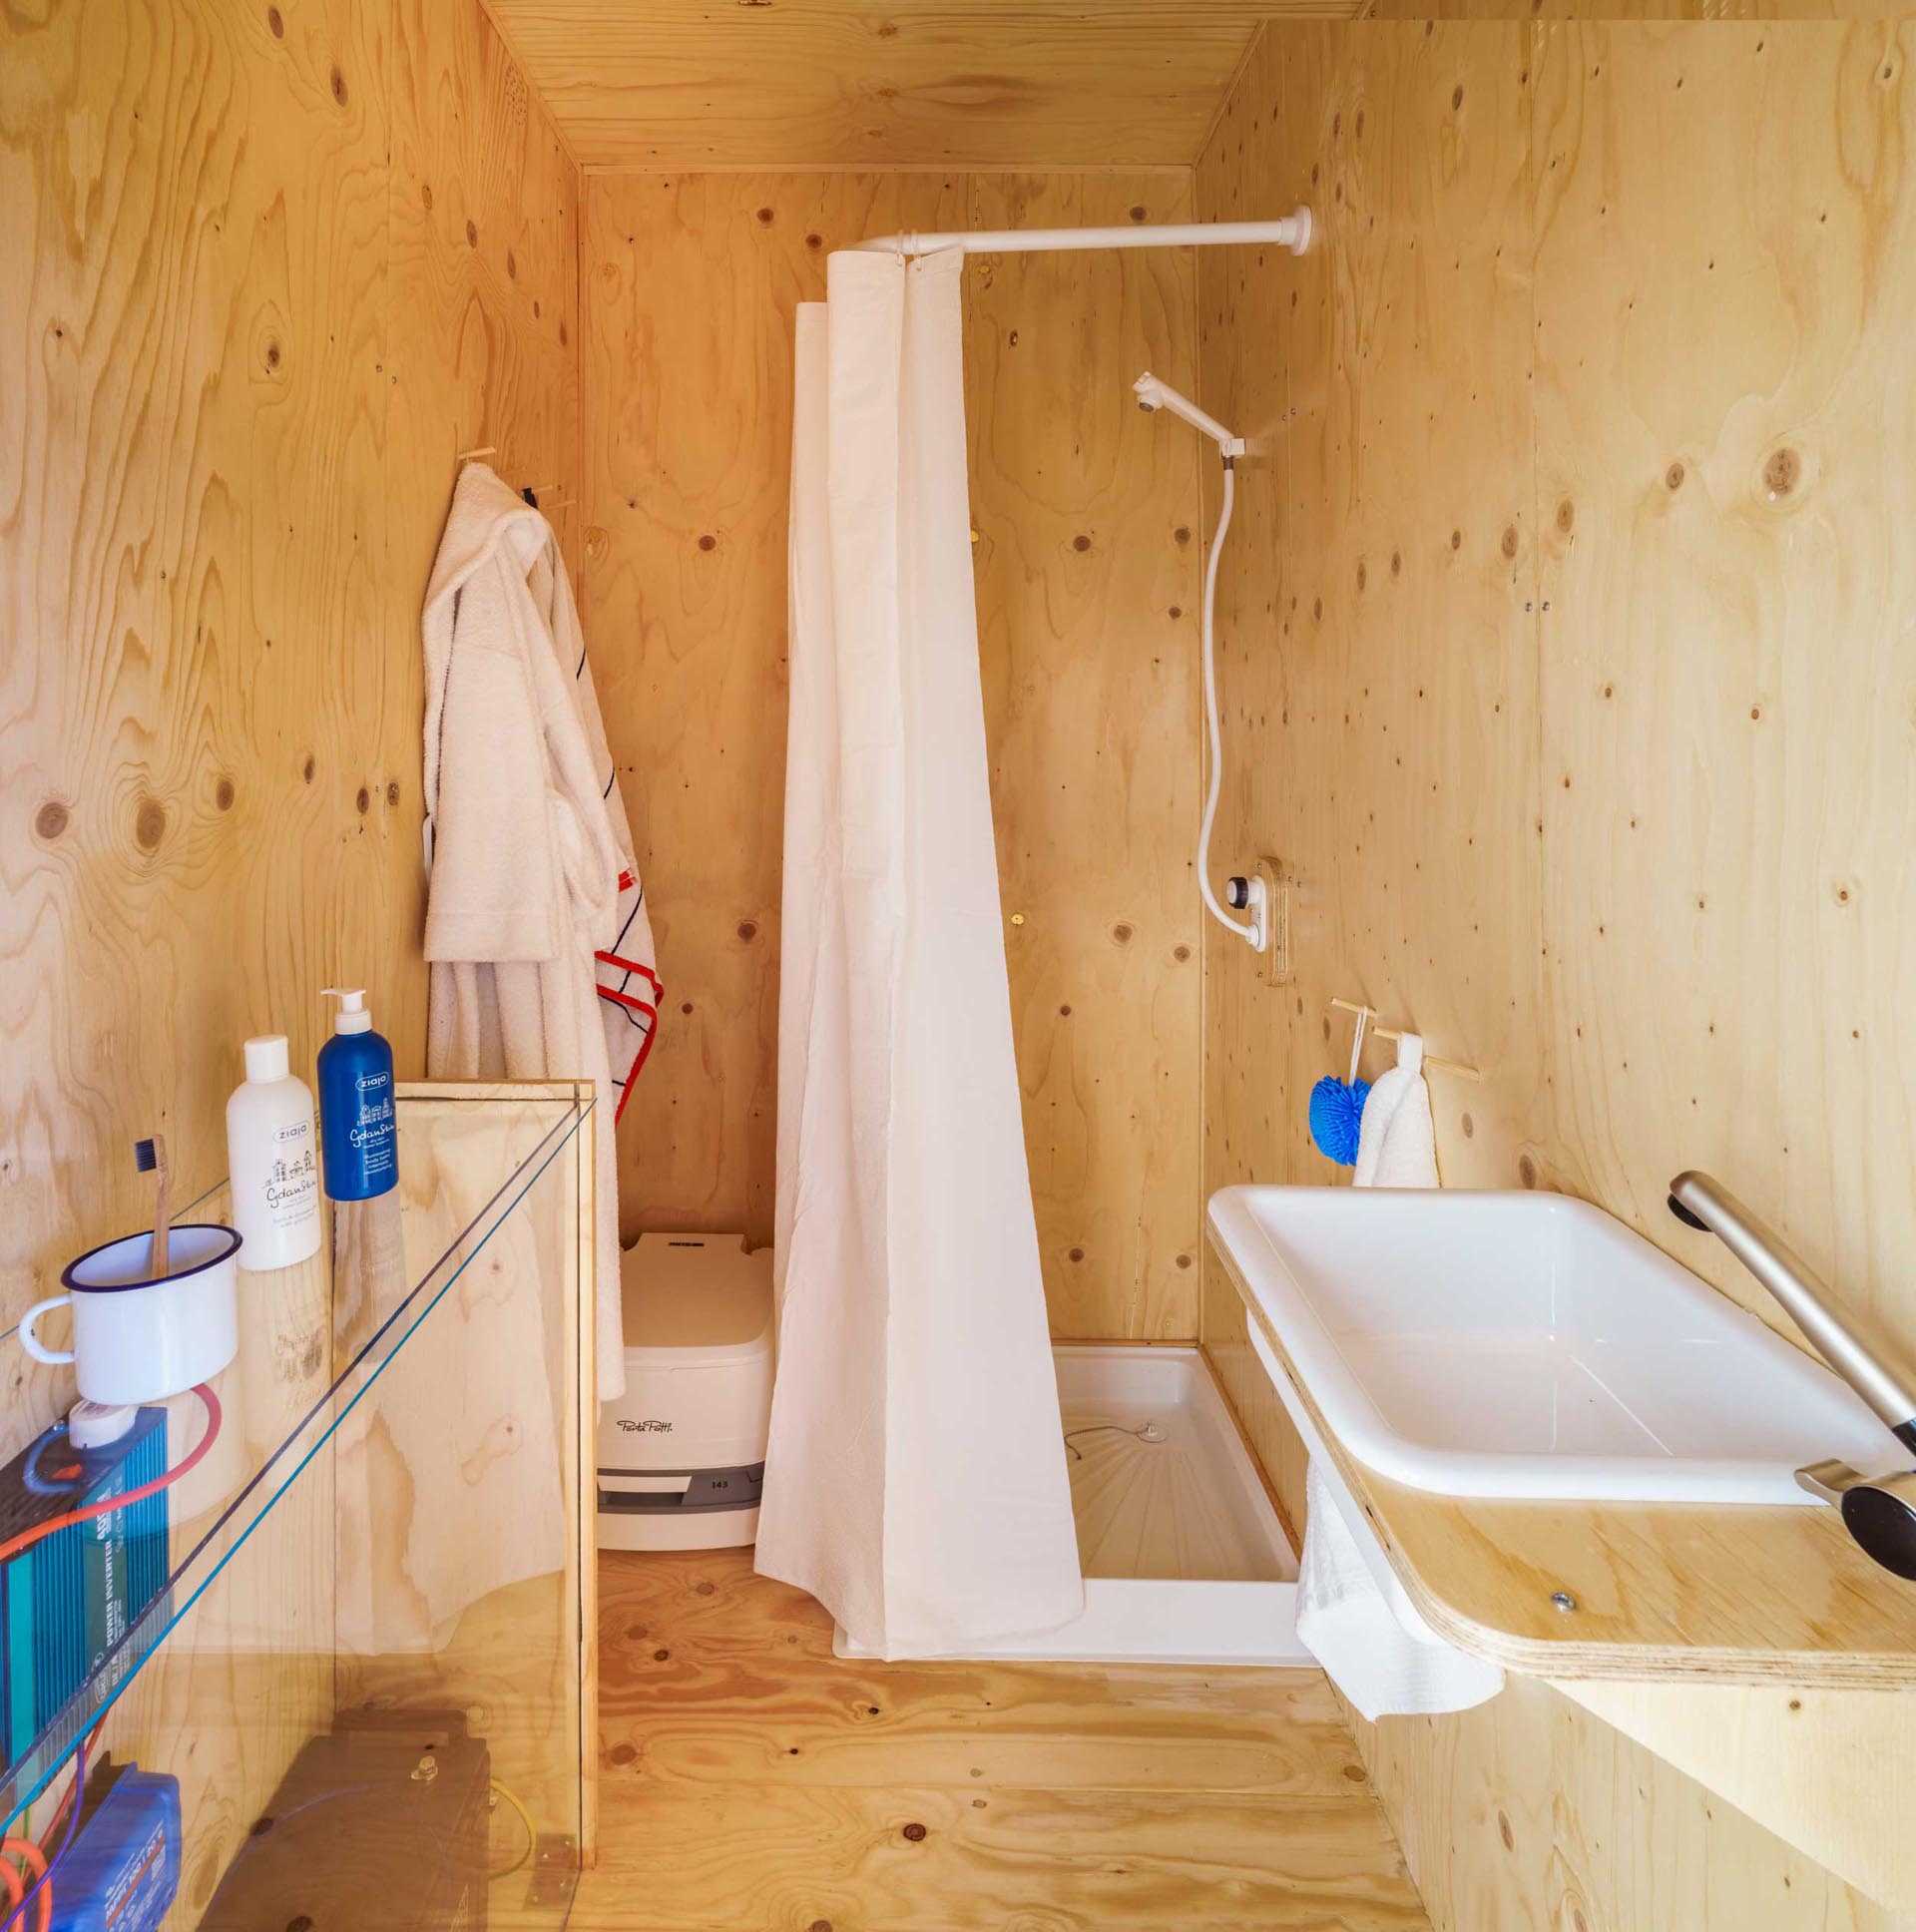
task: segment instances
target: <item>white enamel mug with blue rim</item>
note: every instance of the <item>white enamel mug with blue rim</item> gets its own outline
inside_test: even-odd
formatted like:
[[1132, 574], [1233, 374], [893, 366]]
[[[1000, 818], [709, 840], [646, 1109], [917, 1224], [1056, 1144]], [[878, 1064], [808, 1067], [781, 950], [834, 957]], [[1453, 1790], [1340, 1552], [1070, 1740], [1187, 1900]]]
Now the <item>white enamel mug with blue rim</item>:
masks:
[[[152, 1233], [146, 1231], [101, 1245], [71, 1262], [61, 1275], [67, 1292], [38, 1301], [20, 1319], [21, 1343], [35, 1360], [52, 1365], [73, 1364], [81, 1396], [102, 1404], [131, 1405], [161, 1401], [211, 1379], [231, 1363], [238, 1351], [236, 1255], [241, 1243], [239, 1231], [223, 1225], [189, 1223], [171, 1228], [169, 1275], [159, 1280], [152, 1278]], [[34, 1332], [38, 1319], [53, 1308], [71, 1303], [74, 1347], [70, 1350], [49, 1349]]]

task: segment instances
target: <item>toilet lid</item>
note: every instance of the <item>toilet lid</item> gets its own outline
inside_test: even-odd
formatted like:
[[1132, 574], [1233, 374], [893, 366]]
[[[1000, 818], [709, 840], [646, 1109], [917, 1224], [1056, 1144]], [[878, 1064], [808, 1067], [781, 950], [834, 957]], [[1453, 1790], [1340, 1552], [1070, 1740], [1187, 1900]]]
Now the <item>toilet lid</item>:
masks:
[[630, 1358], [657, 1350], [672, 1351], [675, 1360], [732, 1358], [762, 1353], [768, 1348], [772, 1325], [771, 1248], [746, 1251], [738, 1234], [690, 1231], [646, 1233], [622, 1255], [622, 1294], [627, 1352]]

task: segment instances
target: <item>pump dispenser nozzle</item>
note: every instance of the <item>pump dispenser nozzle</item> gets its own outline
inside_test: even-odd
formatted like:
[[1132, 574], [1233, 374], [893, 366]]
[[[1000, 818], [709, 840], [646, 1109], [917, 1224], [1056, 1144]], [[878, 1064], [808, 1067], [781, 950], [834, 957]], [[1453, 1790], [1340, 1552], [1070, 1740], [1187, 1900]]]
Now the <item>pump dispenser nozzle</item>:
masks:
[[324, 988], [321, 996], [335, 998], [341, 1003], [334, 1020], [334, 1033], [339, 1034], [356, 1034], [371, 1030], [371, 1016], [364, 1006], [365, 988], [344, 989]]

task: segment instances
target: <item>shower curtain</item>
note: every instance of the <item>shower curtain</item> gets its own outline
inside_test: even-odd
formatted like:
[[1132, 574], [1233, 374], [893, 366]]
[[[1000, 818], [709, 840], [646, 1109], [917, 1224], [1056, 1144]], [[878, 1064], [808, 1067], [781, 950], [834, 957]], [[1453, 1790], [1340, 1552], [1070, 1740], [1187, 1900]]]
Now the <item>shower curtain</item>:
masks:
[[755, 1563], [820, 1599], [855, 1643], [882, 1657], [934, 1656], [1057, 1626], [1080, 1613], [1083, 1597], [1022, 1131], [988, 781], [969, 537], [959, 294], [962, 256], [835, 252], [828, 261], [828, 302], [798, 308], [790, 554], [790, 705], [784, 857], [775, 1255], [780, 1345]]

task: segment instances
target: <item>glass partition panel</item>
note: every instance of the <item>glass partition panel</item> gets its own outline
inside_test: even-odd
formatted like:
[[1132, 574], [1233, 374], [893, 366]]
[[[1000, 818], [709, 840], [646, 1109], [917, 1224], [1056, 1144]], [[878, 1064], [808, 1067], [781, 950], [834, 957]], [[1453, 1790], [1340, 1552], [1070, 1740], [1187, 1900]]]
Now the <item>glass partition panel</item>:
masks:
[[[4, 1818], [11, 1877], [0, 1871], [0, 1932], [58, 1924], [104, 1900], [114, 1924], [244, 1932], [563, 1926], [587, 1828], [582, 1662], [589, 1575], [582, 1563], [579, 1443], [589, 1418], [580, 1314], [592, 1257], [591, 1092], [564, 1085], [400, 1089], [400, 1185], [373, 1203], [332, 1204], [328, 1243], [309, 1264], [240, 1277], [240, 1353], [206, 1388], [139, 1410], [132, 1430], [107, 1450], [75, 1448], [60, 1423], [11, 1465], [0, 1604], [4, 1627]], [[219, 1190], [194, 1217], [222, 1218]]]

